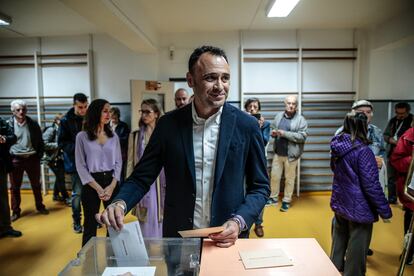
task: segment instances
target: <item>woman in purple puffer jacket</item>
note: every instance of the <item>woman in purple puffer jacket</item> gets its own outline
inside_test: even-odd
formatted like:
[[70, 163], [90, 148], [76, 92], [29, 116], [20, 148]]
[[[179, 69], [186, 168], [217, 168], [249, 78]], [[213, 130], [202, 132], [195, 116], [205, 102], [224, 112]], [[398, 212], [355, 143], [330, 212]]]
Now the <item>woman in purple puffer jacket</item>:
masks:
[[374, 155], [368, 146], [370, 142], [367, 138], [367, 117], [362, 113], [349, 113], [345, 118], [343, 131], [331, 140], [331, 168], [334, 173], [331, 203], [331, 207], [335, 214], [331, 257], [332, 261], [339, 271], [343, 271], [345, 276], [350, 275], [354, 276], [365, 275], [366, 267], [366, 254], [372, 234], [373, 223], [377, 221], [379, 215], [386, 220], [392, 217], [392, 213], [379, 182], [378, 169]]

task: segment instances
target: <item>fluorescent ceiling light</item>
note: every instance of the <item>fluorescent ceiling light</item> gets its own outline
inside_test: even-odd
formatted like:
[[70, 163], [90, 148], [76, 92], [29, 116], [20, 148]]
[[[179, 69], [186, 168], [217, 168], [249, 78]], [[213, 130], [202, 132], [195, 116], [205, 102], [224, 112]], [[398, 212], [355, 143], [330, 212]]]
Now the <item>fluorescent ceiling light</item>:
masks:
[[0, 13], [0, 25], [10, 25], [12, 21], [11, 17], [8, 16], [4, 14]]
[[300, 0], [275, 0], [269, 7], [267, 11], [267, 17], [287, 17], [297, 4]]

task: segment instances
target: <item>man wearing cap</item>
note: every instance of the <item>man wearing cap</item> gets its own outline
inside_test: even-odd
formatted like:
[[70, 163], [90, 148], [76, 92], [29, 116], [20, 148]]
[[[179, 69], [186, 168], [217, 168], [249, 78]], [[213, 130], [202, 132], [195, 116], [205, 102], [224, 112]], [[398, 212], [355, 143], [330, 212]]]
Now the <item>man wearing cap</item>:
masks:
[[[370, 101], [364, 100], [359, 100], [354, 102], [352, 106], [352, 110], [356, 112], [360, 112], [364, 113], [367, 117], [368, 129], [367, 138], [373, 142], [369, 145], [369, 149], [370, 148], [374, 154], [376, 159], [378, 168], [380, 170], [380, 182], [384, 189], [386, 179], [385, 177], [381, 177], [381, 173], [384, 162], [383, 159], [385, 152], [385, 145], [383, 135], [381, 129], [371, 123], [373, 115], [373, 106]], [[366, 255], [370, 256], [373, 255], [373, 251], [369, 248]], [[335, 135], [339, 134], [343, 129], [343, 125], [336, 131]], [[333, 220], [333, 225], [335, 222]]]
[[[359, 100], [354, 102], [352, 106], [352, 110], [356, 112], [360, 112], [364, 113], [367, 117], [368, 121], [368, 138], [373, 142], [368, 146], [373, 152], [376, 158], [377, 162], [378, 168], [381, 169], [385, 152], [385, 144], [382, 132], [380, 128], [371, 123], [373, 115], [373, 106], [370, 101], [364, 100]], [[342, 126], [336, 131], [335, 135], [339, 134], [343, 128]]]

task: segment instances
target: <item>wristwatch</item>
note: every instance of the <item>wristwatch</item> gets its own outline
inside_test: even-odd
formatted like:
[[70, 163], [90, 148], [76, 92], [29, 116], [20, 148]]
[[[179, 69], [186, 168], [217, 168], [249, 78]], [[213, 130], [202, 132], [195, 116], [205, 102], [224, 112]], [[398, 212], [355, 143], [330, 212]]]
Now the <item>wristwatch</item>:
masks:
[[120, 200], [118, 201], [117, 201], [111, 204], [112, 205], [115, 207], [120, 207], [123, 211], [125, 215], [126, 209], [125, 202], [124, 202]]
[[228, 219], [228, 221], [233, 221], [238, 225], [239, 229], [238, 235], [240, 235], [242, 231], [242, 224], [239, 218], [235, 217], [231, 217], [233, 218]]

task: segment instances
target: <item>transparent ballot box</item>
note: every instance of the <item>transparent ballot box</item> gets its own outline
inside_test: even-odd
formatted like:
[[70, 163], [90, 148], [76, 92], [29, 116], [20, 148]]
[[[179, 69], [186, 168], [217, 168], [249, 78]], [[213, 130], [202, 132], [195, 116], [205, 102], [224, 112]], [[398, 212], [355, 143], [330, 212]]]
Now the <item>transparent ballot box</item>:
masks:
[[135, 266], [156, 266], [155, 275], [160, 276], [166, 275], [170, 276], [193, 275], [198, 275], [200, 266], [200, 261], [201, 239], [197, 238], [188, 239], [176, 238], [145, 238], [145, 244], [148, 254], [149, 264], [142, 260], [124, 259], [117, 259], [113, 251], [110, 239], [105, 237], [93, 237], [80, 251], [77, 258], [69, 262], [63, 270], [58, 274], [63, 276], [94, 275], [102, 275], [106, 267]]

